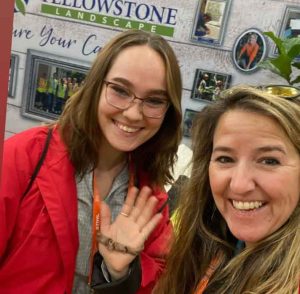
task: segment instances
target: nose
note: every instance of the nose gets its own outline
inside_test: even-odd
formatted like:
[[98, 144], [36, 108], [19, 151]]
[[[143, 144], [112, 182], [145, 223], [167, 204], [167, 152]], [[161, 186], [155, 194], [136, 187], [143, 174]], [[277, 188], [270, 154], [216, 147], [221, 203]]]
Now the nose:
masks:
[[240, 163], [233, 167], [232, 168], [232, 172], [230, 182], [230, 188], [233, 193], [238, 194], [244, 194], [254, 190], [256, 185], [255, 180], [255, 173], [252, 167], [244, 163]]
[[139, 99], [134, 99], [131, 103], [129, 107], [123, 111], [123, 115], [129, 119], [133, 121], [135, 121], [142, 120], [143, 118], [142, 101], [138, 100]]

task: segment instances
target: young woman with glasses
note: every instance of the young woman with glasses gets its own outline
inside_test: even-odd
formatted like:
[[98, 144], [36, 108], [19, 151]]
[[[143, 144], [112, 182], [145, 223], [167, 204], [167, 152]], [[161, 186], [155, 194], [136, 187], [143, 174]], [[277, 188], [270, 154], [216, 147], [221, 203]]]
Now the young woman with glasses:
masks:
[[[54, 125], [34, 128], [16, 135], [5, 142], [3, 174], [0, 198], [0, 287], [3, 293], [76, 293], [129, 293], [150, 294], [165, 265], [165, 259], [172, 234], [166, 203], [167, 197], [162, 187], [172, 179], [171, 174], [181, 136], [181, 78], [176, 56], [168, 43], [160, 36], [141, 31], [130, 30], [117, 35], [100, 51], [87, 76], [84, 84], [67, 102], [59, 120]], [[32, 186], [23, 198], [22, 196], [42, 152], [49, 128], [53, 131], [46, 157]]]

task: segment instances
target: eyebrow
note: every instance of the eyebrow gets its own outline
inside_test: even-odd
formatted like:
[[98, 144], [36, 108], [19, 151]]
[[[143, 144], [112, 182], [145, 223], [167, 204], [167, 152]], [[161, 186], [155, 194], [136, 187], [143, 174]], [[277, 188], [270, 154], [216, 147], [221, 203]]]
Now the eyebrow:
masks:
[[214, 148], [213, 148], [212, 152], [219, 152], [217, 151], [224, 152], [228, 152], [232, 151], [232, 148], [227, 147], [223, 146], [218, 146]]
[[[131, 89], [134, 88], [134, 85], [128, 80], [124, 78], [120, 77], [115, 77], [111, 79], [112, 81], [121, 83], [125, 86]], [[148, 91], [146, 91], [150, 94], [156, 94], [163, 95], [167, 97], [168, 95], [167, 91], [162, 89], [151, 89]]]
[[258, 151], [263, 152], [267, 152], [278, 151], [284, 154], [286, 154], [286, 151], [282, 146], [278, 145], [269, 145], [271, 146], [266, 146], [258, 148]]
[[[286, 151], [282, 146], [278, 145], [268, 145], [270, 146], [265, 146], [257, 148], [256, 150], [261, 153], [267, 152], [278, 151], [284, 154], [286, 154]], [[224, 152], [229, 152], [233, 151], [233, 148], [228, 147], [224, 146], [218, 146], [214, 148], [213, 148], [212, 152], [219, 152], [217, 151]]]

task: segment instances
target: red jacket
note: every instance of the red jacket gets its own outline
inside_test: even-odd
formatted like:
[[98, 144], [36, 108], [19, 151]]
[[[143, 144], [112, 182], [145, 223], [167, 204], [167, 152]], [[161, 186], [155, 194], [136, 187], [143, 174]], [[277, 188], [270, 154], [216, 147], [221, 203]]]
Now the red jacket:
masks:
[[[26, 188], [45, 143], [47, 128], [39, 127], [18, 134], [8, 139], [4, 145], [3, 165], [0, 194], [0, 293], [10, 294], [21, 293], [40, 294], [71, 293], [72, 289], [76, 258], [78, 247], [77, 202], [76, 184], [74, 174], [74, 168], [68, 158], [68, 154], [65, 146], [61, 140], [57, 130], [54, 131], [46, 158], [31, 189], [21, 202], [21, 197]], [[147, 240], [144, 250], [141, 254], [142, 284], [138, 294], [150, 294], [155, 282], [158, 278], [165, 265], [164, 256], [167, 252], [167, 245], [172, 234], [172, 229], [168, 217], [168, 210], [164, 209], [164, 218]], [[159, 191], [155, 191], [160, 206], [166, 199], [167, 195]], [[142, 186], [148, 184], [145, 177], [138, 177]]]

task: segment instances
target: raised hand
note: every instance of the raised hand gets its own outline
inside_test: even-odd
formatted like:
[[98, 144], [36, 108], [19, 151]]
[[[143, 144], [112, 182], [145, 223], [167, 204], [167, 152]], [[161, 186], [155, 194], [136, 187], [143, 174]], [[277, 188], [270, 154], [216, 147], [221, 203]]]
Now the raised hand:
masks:
[[111, 223], [111, 215], [109, 207], [103, 202], [101, 204], [101, 233], [98, 239], [98, 248], [100, 253], [103, 257], [106, 265], [113, 279], [120, 279], [128, 273], [129, 265], [144, 247], [144, 244], [150, 234], [162, 218], [162, 213], [154, 213], [158, 201], [155, 196], [151, 196], [152, 190], [148, 187], [143, 187], [140, 192], [136, 187], [130, 187], [125, 202], [119, 214], [113, 223]]

